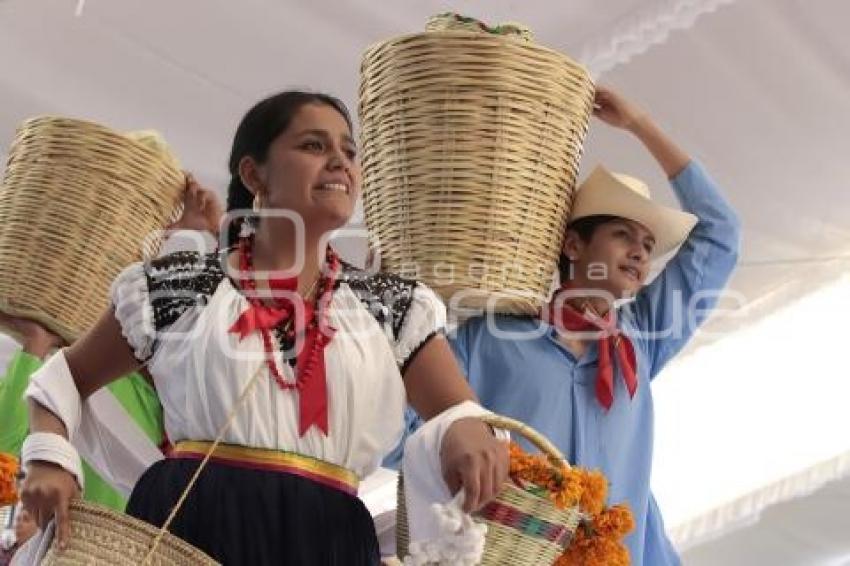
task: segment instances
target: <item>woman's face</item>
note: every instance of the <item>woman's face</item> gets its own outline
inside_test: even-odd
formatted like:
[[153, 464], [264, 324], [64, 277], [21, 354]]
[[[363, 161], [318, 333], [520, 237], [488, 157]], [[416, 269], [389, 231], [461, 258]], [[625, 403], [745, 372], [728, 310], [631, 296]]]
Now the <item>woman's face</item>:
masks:
[[650, 266], [650, 259], [655, 243], [652, 233], [640, 223], [626, 219], [617, 219], [597, 226], [588, 242], [584, 242], [575, 232], [569, 233], [565, 242], [564, 251], [568, 257], [573, 258], [571, 287], [598, 290], [610, 293], [617, 299], [632, 296], [640, 290], [647, 278]]
[[267, 210], [288, 210], [300, 215], [309, 230], [329, 231], [343, 226], [351, 216], [360, 191], [361, 174], [356, 146], [345, 118], [331, 106], [310, 102], [299, 109], [284, 132], [277, 137], [271, 145], [265, 163], [257, 165], [257, 177], [259, 182], [253, 187], [259, 191], [261, 208]]

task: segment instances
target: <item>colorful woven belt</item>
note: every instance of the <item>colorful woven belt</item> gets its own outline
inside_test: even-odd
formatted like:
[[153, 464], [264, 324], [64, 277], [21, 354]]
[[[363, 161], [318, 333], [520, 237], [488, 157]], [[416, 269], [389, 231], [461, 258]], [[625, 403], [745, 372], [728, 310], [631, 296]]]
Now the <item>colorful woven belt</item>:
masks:
[[[226, 444], [218, 444], [209, 460], [226, 465], [250, 469], [274, 471], [295, 475], [308, 479], [356, 496], [359, 482], [358, 476], [352, 471], [334, 464], [296, 453]], [[214, 443], [205, 441], [179, 441], [173, 448], [169, 455], [170, 458], [203, 460]]]

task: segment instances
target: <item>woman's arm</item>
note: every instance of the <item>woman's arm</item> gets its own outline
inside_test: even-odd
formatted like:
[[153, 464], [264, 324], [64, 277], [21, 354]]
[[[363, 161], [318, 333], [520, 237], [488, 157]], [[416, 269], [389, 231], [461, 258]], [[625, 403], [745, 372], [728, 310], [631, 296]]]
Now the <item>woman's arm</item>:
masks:
[[[450, 427], [443, 438], [440, 454], [443, 476], [451, 492], [455, 493], [461, 488], [465, 490], [464, 510], [468, 512], [478, 509], [497, 495], [508, 475], [508, 453], [506, 444], [496, 439], [488, 426], [478, 419], [466, 418], [457, 421]], [[476, 400], [474, 393], [462, 375], [446, 339], [438, 333], [421, 348], [404, 373], [404, 381], [410, 403], [423, 419], [430, 419], [448, 408], [468, 400]]]
[[[90, 331], [58, 355], [64, 355], [71, 377], [79, 395], [78, 403], [100, 388], [138, 367], [139, 363], [134, 357], [121, 332], [119, 324], [111, 311], [106, 312]], [[70, 500], [79, 495], [79, 486], [74, 474], [57, 464], [46, 460], [34, 459], [27, 462], [26, 476], [21, 495], [24, 505], [33, 512], [42, 529], [55, 514], [58, 539], [61, 547], [66, 543], [69, 535], [68, 508]], [[60, 449], [70, 447], [67, 441], [69, 434], [65, 422], [38, 402], [30, 400], [30, 434], [48, 433], [40, 438], [54, 438]]]
[[111, 308], [102, 315], [98, 322], [86, 333], [64, 351], [68, 365], [80, 395], [84, 399], [97, 390], [122, 376], [138, 369], [141, 365], [134, 355], [122, 333], [121, 327]]

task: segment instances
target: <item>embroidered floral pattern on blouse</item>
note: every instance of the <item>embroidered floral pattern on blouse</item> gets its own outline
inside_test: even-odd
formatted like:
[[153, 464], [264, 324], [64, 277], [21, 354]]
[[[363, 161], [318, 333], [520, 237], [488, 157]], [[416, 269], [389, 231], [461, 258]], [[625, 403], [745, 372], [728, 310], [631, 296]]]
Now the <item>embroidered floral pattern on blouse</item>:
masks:
[[336, 285], [347, 284], [351, 290], [360, 300], [364, 306], [375, 318], [381, 326], [391, 328], [393, 338], [397, 341], [412, 301], [417, 282], [393, 274], [383, 273], [374, 274], [361, 270], [343, 262], [342, 271]]
[[158, 331], [171, 325], [190, 308], [197, 306], [204, 306], [225, 276], [219, 260], [218, 253], [202, 254], [184, 251], [171, 254], [154, 260], [145, 267], [149, 295], [154, 317], [154, 327]]
[[[203, 307], [226, 275], [222, 267], [223, 257], [222, 252], [203, 254], [187, 252], [178, 252], [153, 260], [145, 269], [154, 325], [157, 332], [171, 325], [189, 309], [195, 307]], [[345, 283], [382, 328], [391, 331], [393, 340], [398, 341], [418, 282], [392, 274], [382, 273], [374, 274], [361, 270], [343, 262], [341, 272], [337, 280], [335, 290]], [[284, 357], [292, 365], [296, 362], [294, 354], [295, 338], [286, 338], [282, 326], [275, 328], [273, 334]]]

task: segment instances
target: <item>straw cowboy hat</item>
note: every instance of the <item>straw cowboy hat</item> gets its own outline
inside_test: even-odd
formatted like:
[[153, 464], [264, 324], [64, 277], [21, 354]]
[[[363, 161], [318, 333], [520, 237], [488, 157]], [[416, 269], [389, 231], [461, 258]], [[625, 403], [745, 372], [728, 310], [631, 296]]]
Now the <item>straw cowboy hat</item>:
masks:
[[600, 164], [579, 187], [576, 194], [569, 223], [588, 216], [603, 215], [617, 216], [638, 222], [651, 231], [656, 241], [652, 256], [653, 260], [664, 255], [678, 246], [684, 241], [698, 220], [695, 215], [675, 209], [656, 204], [651, 200], [649, 188], [645, 183], [631, 176], [611, 172]]

